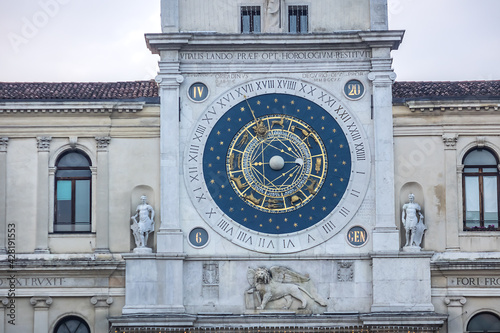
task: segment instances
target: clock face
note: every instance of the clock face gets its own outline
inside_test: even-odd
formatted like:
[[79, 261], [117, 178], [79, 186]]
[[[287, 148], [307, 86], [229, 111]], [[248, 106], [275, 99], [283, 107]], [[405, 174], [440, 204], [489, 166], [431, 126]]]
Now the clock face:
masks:
[[320, 88], [301, 81], [286, 79], [268, 79], [250, 82], [227, 92], [207, 108], [195, 126], [186, 150], [185, 177], [191, 200], [202, 218], [217, 232], [234, 243], [252, 250], [268, 253], [284, 253], [295, 252], [315, 246], [335, 235], [353, 216], [361, 203], [367, 188], [370, 167], [368, 145], [359, 121], [335, 97]]

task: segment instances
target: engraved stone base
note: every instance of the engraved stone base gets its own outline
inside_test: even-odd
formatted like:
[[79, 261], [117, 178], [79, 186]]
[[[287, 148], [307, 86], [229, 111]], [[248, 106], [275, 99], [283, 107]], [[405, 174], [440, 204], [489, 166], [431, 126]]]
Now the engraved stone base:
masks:
[[143, 247], [137, 247], [133, 249], [133, 253], [142, 254], [147, 254], [152, 253], [152, 249], [151, 248]]

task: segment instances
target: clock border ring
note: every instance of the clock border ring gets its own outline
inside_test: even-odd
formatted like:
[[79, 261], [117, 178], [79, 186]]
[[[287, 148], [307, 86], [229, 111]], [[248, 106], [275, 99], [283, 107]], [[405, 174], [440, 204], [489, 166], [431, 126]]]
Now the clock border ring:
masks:
[[[214, 99], [210, 103], [201, 113], [185, 140], [186, 146], [182, 158], [184, 169], [184, 179], [188, 195], [200, 218], [219, 235], [236, 245], [252, 251], [271, 254], [294, 253], [309, 249], [321, 244], [339, 233], [353, 218], [363, 202], [370, 182], [371, 172], [371, 160], [370, 145], [362, 123], [357, 116], [342, 99], [323, 88], [309, 82], [292, 78], [276, 77], [258, 79], [242, 83], [229, 89]], [[212, 198], [204, 180], [203, 167], [203, 154], [206, 142], [215, 124], [233, 107], [246, 99], [272, 93], [294, 95], [306, 99], [319, 106], [336, 120], [348, 141], [351, 158], [351, 175], [347, 187], [338, 204], [325, 218], [313, 225], [297, 232], [282, 234], [268, 234], [249, 229], [228, 217]], [[363, 147], [363, 159], [357, 157], [357, 147]]]

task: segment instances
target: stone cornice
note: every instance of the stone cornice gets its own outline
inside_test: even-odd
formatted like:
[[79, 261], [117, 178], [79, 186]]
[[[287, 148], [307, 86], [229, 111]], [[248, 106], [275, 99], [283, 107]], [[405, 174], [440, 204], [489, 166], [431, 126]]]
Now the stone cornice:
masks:
[[115, 112], [122, 113], [134, 113], [142, 110], [147, 102], [114, 102], [87, 102], [67, 101], [33, 102], [19, 101], [17, 102], [0, 102], [0, 114], [27, 113], [68, 114], [77, 114], [81, 113], [94, 114], [107, 114]]
[[354, 47], [385, 47], [393, 49], [397, 49], [404, 35], [404, 31], [350, 31], [331, 33], [289, 34], [220, 34], [213, 32], [160, 33], [145, 35], [148, 47], [153, 53], [158, 54], [162, 51], [173, 51], [183, 49], [189, 50], [192, 46], [198, 49], [205, 47], [211, 50], [215, 50], [219, 48], [227, 49], [226, 48], [246, 50], [271, 49], [275, 47], [280, 50], [293, 47], [318, 47], [322, 48], [335, 46], [339, 48]]
[[499, 111], [500, 105], [500, 101], [496, 100], [480, 100], [440, 101], [421, 100], [419, 101], [407, 101], [405, 106], [408, 106], [411, 112], [419, 111], [422, 112], [434, 112], [434, 114], [439, 114], [443, 112], [453, 112], [454, 114], [458, 113], [471, 112], [475, 113], [479, 111], [483, 112], [488, 111], [490, 112], [495, 111]]

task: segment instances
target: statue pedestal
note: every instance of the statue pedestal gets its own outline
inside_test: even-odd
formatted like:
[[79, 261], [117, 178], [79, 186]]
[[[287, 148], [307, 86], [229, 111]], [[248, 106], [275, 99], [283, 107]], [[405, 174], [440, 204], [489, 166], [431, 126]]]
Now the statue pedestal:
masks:
[[140, 254], [150, 254], [152, 253], [152, 249], [151, 248], [143, 247], [137, 247], [133, 249], [133, 253]]
[[430, 262], [433, 252], [424, 252], [419, 250], [418, 252], [408, 252], [376, 253], [372, 254], [373, 266], [373, 301], [371, 309], [372, 312], [397, 312], [414, 311], [421, 312], [434, 311], [434, 307], [431, 301], [431, 285]]
[[421, 247], [419, 246], [406, 246], [402, 248], [403, 252], [409, 252], [413, 253], [417, 252], [421, 252]]
[[152, 250], [148, 248], [135, 248], [133, 253], [127, 253], [122, 255], [126, 263], [126, 278], [125, 305], [122, 310], [122, 314], [137, 315], [141, 314], [166, 313], [181, 313], [185, 312], [183, 304], [183, 294], [179, 292], [183, 290], [183, 279], [177, 277], [182, 276], [183, 261], [184, 257], [168, 257], [170, 256], [151, 253], [137, 253], [135, 250]]

